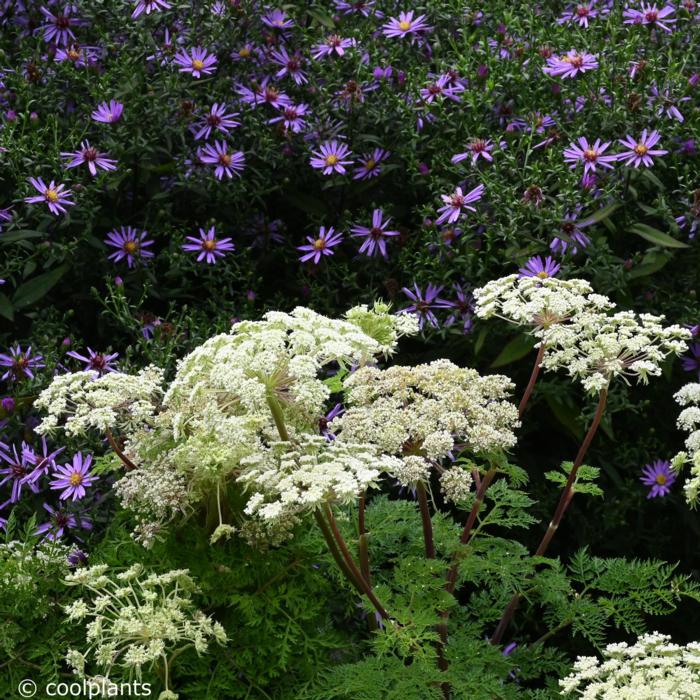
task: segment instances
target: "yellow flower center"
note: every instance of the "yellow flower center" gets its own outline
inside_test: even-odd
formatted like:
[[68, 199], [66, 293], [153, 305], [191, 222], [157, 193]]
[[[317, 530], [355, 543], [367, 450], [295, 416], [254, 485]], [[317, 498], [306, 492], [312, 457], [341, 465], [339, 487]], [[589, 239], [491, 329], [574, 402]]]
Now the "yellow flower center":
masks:
[[333, 166], [337, 163], [339, 159], [337, 155], [333, 154], [330, 154], [326, 156], [325, 160], [325, 164], [329, 166]]
[[404, 20], [400, 22], [399, 23], [399, 27], [402, 31], [406, 31], [410, 29], [411, 27], [411, 22]]
[[640, 156], [644, 156], [647, 152], [649, 150], [647, 146], [641, 143], [639, 143], [635, 146], [634, 151], [635, 153]]
[[246, 58], [250, 56], [250, 49], [246, 47], [243, 47], [239, 52], [239, 56], [243, 58]]
[[82, 474], [76, 472], [71, 475], [69, 480], [71, 485], [73, 486], [77, 486], [81, 484], [83, 479], [83, 478]]
[[124, 245], [124, 250], [128, 253], [132, 253], [136, 252], [138, 248], [138, 244], [134, 241], [127, 241]]
[[597, 158], [597, 152], [593, 149], [588, 149], [584, 150], [583, 155], [584, 159], [591, 162], [596, 160]]
[[228, 154], [220, 154], [218, 159], [220, 164], [224, 166], [229, 166], [231, 163], [232, 157]]
[[58, 201], [59, 200], [59, 196], [58, 192], [54, 189], [48, 188], [45, 193], [45, 198], [50, 202], [54, 203]]
[[196, 59], [192, 61], [192, 68], [197, 71], [201, 71], [204, 67], [204, 62], [201, 60]]
[[321, 238], [319, 238], [314, 241], [313, 246], [316, 250], [321, 250], [325, 248], [326, 242], [325, 244], [325, 239]]
[[216, 248], [216, 240], [214, 239], [208, 239], [202, 242], [202, 247], [206, 250], [210, 252], [215, 250]]
[[80, 51], [76, 49], [69, 49], [67, 53], [68, 56], [70, 60], [77, 61], [80, 57]]
[[667, 477], [663, 474], [662, 475], [661, 473], [657, 475], [655, 480], [657, 484], [661, 485], [665, 485], [667, 481]]
[[373, 159], [368, 159], [365, 164], [365, 169], [370, 170], [374, 168], [377, 162]]
[[549, 274], [545, 271], [543, 270], [535, 274], [537, 277], [542, 279], [550, 277], [549, 276]]

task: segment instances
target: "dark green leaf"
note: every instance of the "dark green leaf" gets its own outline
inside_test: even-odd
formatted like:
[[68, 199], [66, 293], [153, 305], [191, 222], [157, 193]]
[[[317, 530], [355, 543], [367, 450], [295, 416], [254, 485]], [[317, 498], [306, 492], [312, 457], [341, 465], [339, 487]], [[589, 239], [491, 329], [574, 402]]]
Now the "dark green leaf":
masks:
[[16, 308], [22, 308], [31, 305], [46, 295], [59, 281], [68, 270], [70, 265], [64, 264], [59, 267], [46, 273], [40, 275], [26, 282], [18, 287], [13, 298], [13, 303]]
[[659, 230], [646, 224], [638, 223], [630, 227], [628, 230], [650, 242], [660, 246], [676, 248], [688, 248], [688, 245], [675, 239]]
[[535, 341], [531, 336], [525, 335], [519, 335], [512, 339], [501, 351], [491, 365], [492, 368], [500, 367], [516, 361], [524, 357], [532, 351]]

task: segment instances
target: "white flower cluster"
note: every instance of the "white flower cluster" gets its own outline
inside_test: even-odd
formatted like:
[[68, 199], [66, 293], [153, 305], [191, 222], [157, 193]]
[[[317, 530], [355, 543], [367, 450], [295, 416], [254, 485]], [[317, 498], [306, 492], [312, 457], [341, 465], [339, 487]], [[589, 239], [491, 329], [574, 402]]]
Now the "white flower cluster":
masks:
[[700, 383], [690, 383], [679, 390], [674, 397], [676, 401], [680, 406], [684, 407], [677, 420], [677, 427], [690, 433], [685, 442], [686, 452], [679, 452], [671, 462], [677, 471], [687, 462], [690, 466], [690, 475], [684, 485], [686, 498], [691, 507], [696, 507], [700, 498]]
[[475, 312], [478, 317], [483, 318], [499, 317], [517, 325], [531, 327], [534, 335], [541, 340], [545, 338], [549, 328], [567, 321], [577, 314], [585, 310], [603, 311], [613, 308], [614, 304], [605, 296], [596, 294], [588, 282], [581, 279], [564, 280], [554, 277], [545, 278], [531, 277], [521, 277], [515, 273], [489, 282], [483, 287], [474, 290]]
[[124, 572], [116, 574], [109, 573], [109, 567], [102, 565], [79, 569], [66, 577], [66, 584], [83, 586], [90, 594], [66, 606], [65, 610], [69, 621], [86, 621], [86, 647], [83, 651], [69, 650], [65, 658], [78, 676], [85, 678], [88, 664], [94, 664], [108, 678], [112, 672], [130, 678], [141, 678], [143, 668], [160, 661], [165, 665], [166, 679], [169, 656], [192, 644], [198, 654], [205, 653], [211, 640], [223, 644], [228, 640], [223, 627], [194, 607], [192, 596], [197, 589], [187, 570], [175, 570], [162, 574], [145, 574], [141, 565], [136, 564]]
[[163, 370], [150, 366], [135, 375], [113, 372], [100, 377], [93, 371], [76, 372], [56, 376], [48, 387], [42, 391], [35, 403], [36, 407], [48, 413], [36, 429], [39, 434], [51, 433], [63, 425], [67, 434], [76, 436], [83, 435], [93, 429], [103, 433], [108, 430], [128, 431], [150, 424], [162, 398]]
[[547, 346], [541, 366], [548, 370], [564, 369], [573, 377], [581, 382], [586, 391], [594, 393], [604, 390], [615, 377], [635, 377], [637, 381], [646, 384], [650, 376], [660, 376], [661, 365], [667, 356], [684, 352], [687, 348], [686, 340], [690, 337], [690, 331], [678, 325], [663, 326], [664, 317], [647, 314], [636, 315], [633, 311], [623, 311], [610, 315], [588, 312], [578, 313], [570, 323], [553, 326], [548, 332]]
[[361, 492], [375, 483], [382, 471], [392, 471], [398, 461], [394, 458], [379, 454], [374, 446], [365, 444], [343, 443], [337, 440], [329, 441], [320, 436], [303, 436], [291, 443], [283, 442], [272, 443], [271, 447], [244, 460], [245, 470], [239, 479], [252, 493], [245, 510], [246, 514], [268, 521], [293, 520], [299, 513], [311, 511], [326, 502], [346, 503], [355, 500]]
[[471, 491], [473, 483], [473, 478], [470, 472], [458, 466], [453, 466], [442, 473], [440, 477], [440, 483], [441, 491], [446, 501], [454, 504], [458, 504], [466, 499]]
[[575, 663], [573, 673], [560, 682], [562, 696], [574, 693], [585, 700], [697, 700], [700, 696], [700, 643], [696, 642], [683, 646], [672, 643], [669, 636], [656, 633], [641, 636], [633, 646], [625, 643], [608, 645], [603, 653], [603, 661], [593, 657], [579, 657]]
[[[473, 369], [459, 367], [445, 359], [415, 366], [394, 366], [384, 370], [368, 367], [357, 370], [345, 381], [348, 409], [331, 423], [331, 429], [338, 434], [338, 440], [374, 444], [384, 453], [395, 455], [418, 455], [432, 461], [442, 460], [458, 445], [479, 453], [511, 448], [517, 442], [513, 430], [519, 425], [517, 410], [507, 399], [513, 388], [512, 382], [503, 375], [481, 376]], [[402, 472], [420, 473], [419, 465], [411, 463]]]

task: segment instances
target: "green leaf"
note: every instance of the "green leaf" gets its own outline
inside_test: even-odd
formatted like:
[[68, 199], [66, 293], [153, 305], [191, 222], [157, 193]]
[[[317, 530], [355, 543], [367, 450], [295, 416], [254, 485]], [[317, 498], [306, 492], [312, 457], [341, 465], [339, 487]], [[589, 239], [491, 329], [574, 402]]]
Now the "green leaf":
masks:
[[29, 306], [45, 296], [59, 281], [69, 269], [69, 264], [63, 264], [57, 268], [33, 278], [18, 287], [12, 300], [14, 305], [17, 309]]
[[548, 393], [545, 393], [545, 399], [552, 413], [556, 419], [576, 440], [580, 440], [583, 436], [583, 431], [577, 419], [580, 414], [579, 410], [573, 406]]
[[622, 206], [622, 202], [614, 202], [600, 209], [591, 215], [580, 220], [576, 223], [587, 225], [599, 222], [605, 219]]
[[11, 231], [0, 236], [0, 243], [5, 244], [27, 239], [44, 237], [48, 234], [44, 231], [28, 230], [21, 231]]
[[636, 234], [648, 241], [657, 245], [674, 248], [688, 248], [688, 245], [675, 239], [659, 230], [646, 224], [638, 223], [631, 226], [628, 231]]
[[10, 321], [14, 321], [14, 309], [12, 304], [9, 298], [4, 294], [0, 294], [0, 316], [2, 316]]
[[529, 335], [518, 335], [509, 342], [501, 351], [491, 365], [492, 368], [500, 367], [516, 361], [522, 358], [531, 352], [536, 341]]
[[307, 14], [315, 20], [320, 24], [331, 30], [335, 28], [335, 24], [331, 16], [322, 11], [317, 8], [307, 8]]
[[664, 267], [672, 257], [669, 255], [655, 255], [653, 256], [645, 256], [644, 261], [631, 269], [627, 275], [629, 279], [635, 279], [653, 274]]
[[474, 355], [478, 356], [480, 352], [483, 347], [485, 341], [488, 334], [488, 329], [484, 326], [480, 331], [476, 339], [474, 347]]

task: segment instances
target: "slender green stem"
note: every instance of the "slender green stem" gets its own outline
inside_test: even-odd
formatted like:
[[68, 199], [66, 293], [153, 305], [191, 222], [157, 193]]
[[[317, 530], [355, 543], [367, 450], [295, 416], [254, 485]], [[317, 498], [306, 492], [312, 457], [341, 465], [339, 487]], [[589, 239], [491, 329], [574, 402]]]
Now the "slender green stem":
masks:
[[314, 513], [316, 520], [323, 534], [329, 549], [336, 563], [344, 575], [357, 591], [363, 596], [364, 590], [345, 562], [339, 551], [329, 527], [320, 511], [316, 510]]
[[[577, 473], [581, 465], [600, 424], [607, 401], [608, 389], [604, 388], [601, 392], [594, 417], [576, 456], [553, 516], [534, 556], [543, 556], [547, 550], [574, 495], [574, 487]], [[522, 598], [522, 594], [515, 594], [506, 608], [490, 641], [494, 644], [499, 644], [517, 609]]]
[[281, 439], [286, 442], [289, 441], [289, 436], [284, 419], [284, 415], [283, 410], [277, 398], [273, 393], [272, 389], [268, 389], [266, 396], [267, 403], [270, 409], [279, 434]]

